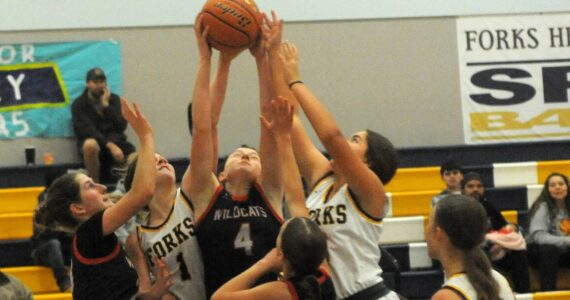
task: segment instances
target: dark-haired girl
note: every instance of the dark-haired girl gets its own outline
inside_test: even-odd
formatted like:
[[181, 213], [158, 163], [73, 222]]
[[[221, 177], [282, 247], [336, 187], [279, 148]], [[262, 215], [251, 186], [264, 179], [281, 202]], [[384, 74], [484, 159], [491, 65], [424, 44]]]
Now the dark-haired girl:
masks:
[[[241, 299], [256, 300], [268, 299], [281, 300], [305, 299], [310, 300], [331, 300], [336, 299], [332, 282], [325, 267], [321, 267], [327, 255], [327, 244], [326, 237], [317, 224], [306, 217], [297, 217], [289, 220], [282, 226], [277, 241], [277, 247], [248, 269], [222, 286], [213, 296], [211, 300], [237, 300]], [[281, 280], [263, 284], [256, 287], [252, 287], [256, 280], [267, 273], [283, 271]]]
[[281, 47], [282, 23], [273, 12], [273, 20], [267, 19], [264, 37], [268, 46], [272, 78], [272, 90], [278, 95], [297, 100], [320, 140], [333, 159], [329, 161], [313, 144], [304, 130], [298, 116], [295, 116], [292, 135], [294, 153], [302, 175], [311, 191], [306, 203], [310, 211], [311, 218], [319, 224], [328, 237], [329, 263], [337, 297], [341, 299], [399, 299], [395, 292], [389, 290], [384, 284], [381, 275], [382, 271], [378, 264], [380, 257], [378, 242], [380, 236], [382, 219], [385, 211], [386, 196], [384, 186], [394, 175], [397, 164], [396, 152], [392, 144], [384, 137], [370, 130], [358, 132], [352, 135], [349, 140], [345, 139], [333, 117], [300, 79], [297, 50], [292, 44], [286, 43]]
[[487, 219], [485, 210], [479, 202], [468, 197], [460, 195], [450, 195], [439, 201], [431, 212], [428, 223], [425, 229], [425, 234], [429, 256], [440, 261], [445, 273], [445, 281], [442, 288], [432, 296], [432, 300], [457, 300], [466, 299], [489, 300], [515, 300], [514, 296], [505, 278], [499, 273], [491, 268], [491, 264], [481, 247], [487, 230]]
[[556, 290], [556, 285], [558, 270], [559, 266], [570, 267], [570, 198], [568, 195], [568, 188], [569, 184], [568, 177], [559, 173], [552, 173], [547, 178], [541, 193], [530, 209], [530, 227], [527, 239], [530, 263], [538, 267], [540, 275], [541, 290], [545, 291]]
[[137, 274], [130, 266], [114, 232], [118, 228], [125, 223], [149, 202], [154, 192], [154, 181], [156, 176], [153, 132], [151, 126], [135, 104], [131, 107], [123, 98], [121, 104], [122, 113], [137, 135], [140, 145], [138, 152], [139, 156], [132, 189], [115, 205], [106, 194], [106, 187], [96, 183], [83, 173], [66, 174], [54, 181], [47, 192], [45, 202], [39, 209], [36, 215], [36, 221], [46, 226], [64, 228], [75, 233], [72, 246], [73, 250], [72, 261], [73, 299], [130, 299], [136, 297], [143, 299], [159, 299], [167, 290], [171, 283], [163, 262], [155, 260], [162, 271], [158, 273], [157, 282], [150, 291], [138, 294]]

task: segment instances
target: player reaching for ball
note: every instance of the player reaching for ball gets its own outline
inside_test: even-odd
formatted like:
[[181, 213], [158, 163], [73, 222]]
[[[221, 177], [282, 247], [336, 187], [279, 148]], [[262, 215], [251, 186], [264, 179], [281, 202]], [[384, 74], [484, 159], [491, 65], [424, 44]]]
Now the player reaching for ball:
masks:
[[332, 158], [331, 162], [314, 146], [304, 130], [298, 116], [295, 117], [292, 135], [295, 156], [302, 175], [312, 191], [306, 202], [311, 216], [321, 227], [328, 237], [329, 262], [337, 297], [343, 299], [399, 299], [396, 293], [390, 290], [384, 285], [381, 275], [382, 271], [379, 266], [380, 252], [378, 245], [381, 229], [382, 219], [385, 213], [386, 196], [384, 186], [392, 179], [397, 167], [397, 154], [391, 142], [380, 134], [370, 130], [356, 132], [347, 141], [332, 116], [309, 89], [301, 80], [298, 64], [299, 62], [297, 48], [292, 44], [286, 43], [281, 47], [282, 23], [273, 11], [271, 20], [267, 18], [264, 36], [268, 49], [271, 72], [272, 89], [276, 94], [297, 100], [320, 140]]
[[[155, 184], [155, 192], [149, 206], [150, 213], [145, 223], [137, 227], [137, 231], [132, 233], [127, 241], [139, 259], [131, 259], [139, 275], [141, 287], [147, 288], [151, 286], [151, 282], [148, 268], [152, 269], [152, 273], [156, 276], [157, 267], [152, 262], [151, 258], [156, 256], [165, 260], [169, 270], [173, 275], [173, 284], [170, 288], [170, 294], [178, 299], [190, 299], [195, 300], [206, 299], [206, 295], [204, 283], [204, 270], [202, 259], [195, 232], [194, 213], [191, 201], [188, 197], [191, 178], [188, 167], [182, 179], [180, 188], [176, 189], [176, 175], [173, 166], [163, 157], [157, 154], [156, 167], [158, 175]], [[228, 49], [220, 53], [216, 76], [210, 87], [211, 101], [213, 153], [213, 172], [217, 169], [217, 126], [225, 96], [231, 63], [243, 50]], [[136, 169], [136, 165], [133, 161], [128, 167], [124, 185], [128, 191], [132, 181], [132, 175]]]
[[[243, 147], [236, 150], [228, 156], [222, 173], [217, 177], [212, 173], [213, 151], [211, 128], [211, 95], [208, 87], [210, 73], [212, 52], [206, 41], [209, 30], [208, 26], [202, 31], [203, 16], [199, 16], [196, 29], [200, 55], [199, 66], [192, 103], [193, 133], [191, 156], [189, 197], [194, 205], [196, 231], [204, 262], [207, 296], [210, 297], [215, 290], [230, 279], [248, 268], [267, 254], [274, 247], [282, 222], [282, 205], [283, 193], [280, 160], [274, 140], [266, 127], [261, 129], [259, 153], [253, 149]], [[258, 44], [251, 49], [258, 68], [262, 114], [268, 118], [269, 84], [269, 72], [266, 54], [262, 45]], [[259, 279], [258, 283], [270, 281], [276, 277], [269, 274]]]

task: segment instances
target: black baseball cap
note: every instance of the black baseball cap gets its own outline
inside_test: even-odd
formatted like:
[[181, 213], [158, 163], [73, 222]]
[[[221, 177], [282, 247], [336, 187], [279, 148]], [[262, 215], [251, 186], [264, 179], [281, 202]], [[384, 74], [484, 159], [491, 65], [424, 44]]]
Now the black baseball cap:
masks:
[[106, 80], [106, 76], [104, 72], [101, 68], [96, 67], [89, 70], [86, 75], [86, 81], [87, 81]]

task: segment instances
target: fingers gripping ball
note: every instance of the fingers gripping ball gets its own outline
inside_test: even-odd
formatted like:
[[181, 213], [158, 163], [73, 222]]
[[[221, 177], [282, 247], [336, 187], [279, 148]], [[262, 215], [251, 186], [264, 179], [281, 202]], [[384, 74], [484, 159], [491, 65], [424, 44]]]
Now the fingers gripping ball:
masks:
[[219, 50], [248, 48], [253, 45], [260, 34], [261, 28], [262, 16], [253, 0], [208, 0], [205, 4], [201, 13], [203, 16], [203, 28], [209, 25], [208, 43], [213, 47]]
[[568, 236], [569, 234], [570, 236], [570, 221], [569, 219], [565, 219], [560, 222], [559, 227], [561, 232]]

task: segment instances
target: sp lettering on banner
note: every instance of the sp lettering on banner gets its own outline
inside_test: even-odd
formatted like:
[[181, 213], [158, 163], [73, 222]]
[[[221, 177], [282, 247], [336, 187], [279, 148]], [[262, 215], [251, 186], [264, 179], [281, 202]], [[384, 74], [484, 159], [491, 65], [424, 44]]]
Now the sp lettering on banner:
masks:
[[546, 15], [457, 18], [458, 52], [465, 142], [469, 144], [570, 139], [570, 106], [568, 94], [570, 87], [570, 15], [558, 14]]

